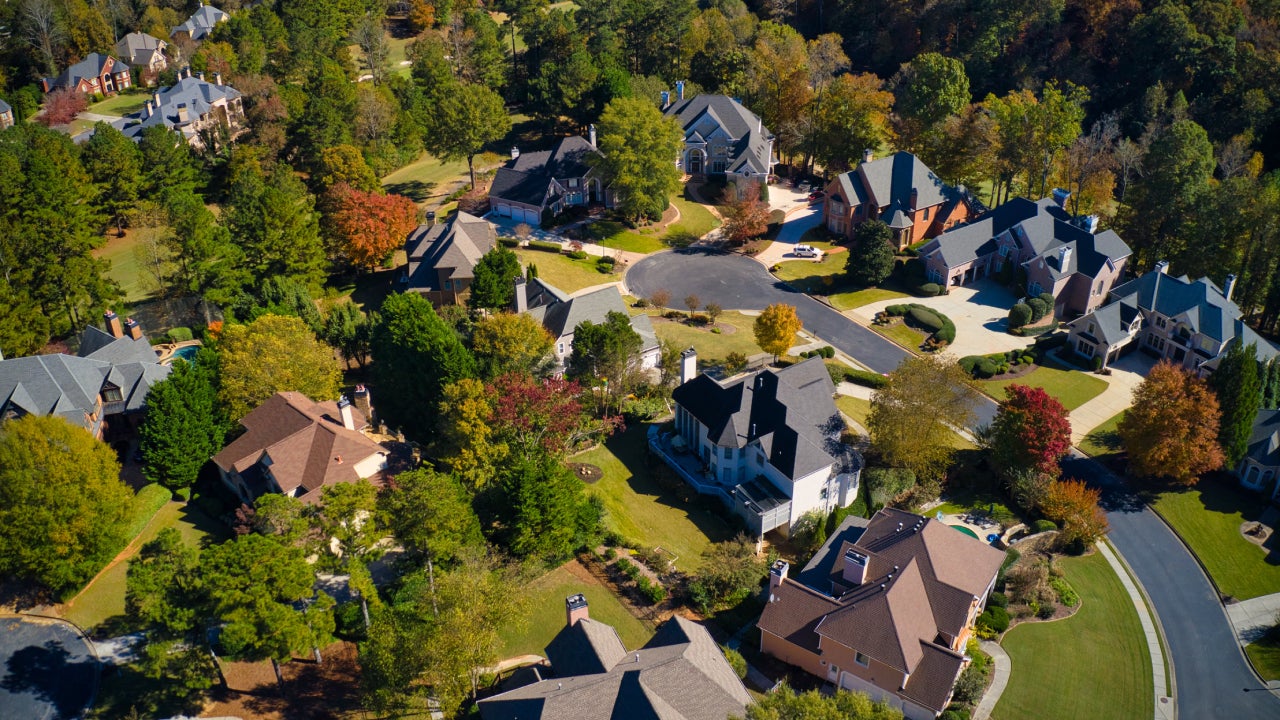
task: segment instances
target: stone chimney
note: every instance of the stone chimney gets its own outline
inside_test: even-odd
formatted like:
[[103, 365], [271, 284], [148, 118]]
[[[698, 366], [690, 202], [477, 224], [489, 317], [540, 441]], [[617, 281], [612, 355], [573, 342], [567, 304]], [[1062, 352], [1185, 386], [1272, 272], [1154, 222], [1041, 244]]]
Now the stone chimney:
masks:
[[1052, 190], [1052, 197], [1055, 204], [1064, 209], [1071, 194], [1069, 190], [1058, 188]]
[[107, 310], [104, 314], [104, 322], [108, 333], [115, 338], [121, 338], [125, 336], [122, 328], [121, 322], [117, 314], [112, 310]]
[[1072, 253], [1072, 246], [1066, 245], [1059, 249], [1059, 272], [1066, 272]]
[[510, 153], [512, 160], [520, 158], [520, 151], [518, 147], [512, 146]]
[[769, 580], [771, 591], [779, 586], [787, 579], [789, 570], [789, 564], [786, 560], [779, 559], [770, 567]]
[[677, 98], [679, 101], [683, 101], [684, 97], [685, 81], [682, 80], [675, 83], [676, 88]]
[[1228, 274], [1225, 279], [1223, 294], [1228, 301], [1232, 300], [1232, 294], [1237, 281], [1236, 275], [1232, 274]]
[[579, 593], [566, 598], [566, 626], [571, 627], [581, 620], [589, 618], [589, 609], [587, 600], [583, 594]]
[[663, 90], [660, 94], [661, 103], [660, 104], [661, 109], [665, 110], [671, 103], [671, 92]]
[[189, 121], [189, 113], [186, 104], [179, 104], [177, 107], [177, 118], [179, 123], [185, 123]]
[[525, 277], [521, 276], [517, 276], [514, 280], [515, 287], [514, 300], [514, 311], [517, 313], [525, 313], [528, 309], [528, 284]]
[[869, 561], [867, 556], [858, 552], [851, 547], [846, 552], [842, 560], [842, 568], [841, 572], [843, 580], [856, 586], [863, 584], [866, 580]]
[[341, 396], [337, 404], [342, 423], [346, 429], [354, 431], [356, 430], [354, 415], [352, 404], [345, 396]]
[[595, 124], [590, 124], [588, 130], [588, 141], [592, 148], [597, 148], [597, 133]]
[[368, 422], [373, 422], [373, 410], [371, 404], [371, 395], [366, 385], [358, 384], [355, 388], [352, 399], [352, 404], [361, 412]]
[[149, 99], [145, 101], [142, 116], [143, 119], [147, 119], [151, 116], [152, 112], [152, 101]]
[[1167, 260], [1162, 260], [1157, 262], [1153, 268], [1155, 272], [1162, 274], [1168, 274], [1168, 268], [1169, 264]]
[[868, 148], [863, 150], [863, 163], [871, 163], [874, 159], [874, 149]]
[[157, 90], [153, 95], [152, 99], [155, 110], [159, 111], [161, 104], [160, 94]]
[[692, 380], [697, 374], [697, 354], [695, 348], [691, 347], [681, 353], [679, 381], [681, 385]]
[[143, 339], [143, 334], [140, 326], [136, 321], [129, 317], [125, 322], [123, 328], [128, 337], [132, 339], [139, 340]]

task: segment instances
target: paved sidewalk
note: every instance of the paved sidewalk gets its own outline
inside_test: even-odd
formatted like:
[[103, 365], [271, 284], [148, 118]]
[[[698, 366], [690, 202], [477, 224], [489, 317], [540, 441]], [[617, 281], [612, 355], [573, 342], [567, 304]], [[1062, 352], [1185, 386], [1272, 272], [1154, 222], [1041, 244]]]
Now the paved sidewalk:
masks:
[[1280, 614], [1280, 592], [1239, 602], [1224, 607], [1242, 648], [1246, 645], [1260, 638], [1267, 629], [1276, 624], [1277, 615]]
[[981, 648], [992, 657], [994, 664], [994, 676], [991, 685], [974, 710], [972, 716], [972, 720], [987, 720], [995, 707], [1007, 686], [1012, 667], [1011, 659], [999, 644], [989, 640], [980, 641]]
[[1132, 600], [1139, 617], [1147, 643], [1152, 668], [1155, 699], [1153, 716], [1154, 720], [1174, 720], [1177, 716], [1174, 698], [1170, 695], [1165, 669], [1165, 664], [1158, 631], [1150, 612], [1140, 592], [1126, 568], [1106, 541], [1095, 544], [1099, 551], [1115, 571]]

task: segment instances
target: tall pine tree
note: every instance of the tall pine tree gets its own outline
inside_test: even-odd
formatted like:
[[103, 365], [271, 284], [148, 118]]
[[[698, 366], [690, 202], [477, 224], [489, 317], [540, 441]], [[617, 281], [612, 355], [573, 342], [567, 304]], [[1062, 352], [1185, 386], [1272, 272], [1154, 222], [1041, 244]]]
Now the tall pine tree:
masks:
[[1259, 378], [1256, 345], [1252, 343], [1245, 347], [1238, 337], [1230, 343], [1217, 368], [1208, 378], [1208, 383], [1217, 395], [1222, 414], [1219, 430], [1219, 440], [1226, 458], [1226, 467], [1234, 467], [1247, 451], [1253, 424], [1261, 405], [1262, 384]]
[[175, 362], [169, 378], [151, 388], [147, 398], [147, 417], [140, 429], [143, 474], [150, 480], [176, 490], [194, 485], [203, 464], [221, 448], [227, 427], [219, 409], [215, 379], [216, 356], [211, 350], [202, 350], [193, 365], [181, 360]]

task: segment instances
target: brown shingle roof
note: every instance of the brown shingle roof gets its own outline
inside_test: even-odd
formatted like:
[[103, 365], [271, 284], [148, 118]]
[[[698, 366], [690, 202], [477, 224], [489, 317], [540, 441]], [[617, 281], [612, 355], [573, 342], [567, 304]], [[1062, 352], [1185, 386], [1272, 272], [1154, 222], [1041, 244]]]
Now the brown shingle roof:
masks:
[[[342, 424], [336, 401], [316, 403], [300, 393], [282, 392], [274, 395], [239, 421], [247, 431], [214, 456], [213, 461], [224, 471], [241, 473], [269, 458], [269, 469], [283, 493], [296, 495], [306, 502], [318, 498], [320, 488], [342, 482], [355, 482], [360, 478], [354, 466], [373, 455], [387, 453], [384, 448], [358, 431], [346, 429]], [[357, 428], [364, 428], [368, 423], [357, 409], [352, 407]]]

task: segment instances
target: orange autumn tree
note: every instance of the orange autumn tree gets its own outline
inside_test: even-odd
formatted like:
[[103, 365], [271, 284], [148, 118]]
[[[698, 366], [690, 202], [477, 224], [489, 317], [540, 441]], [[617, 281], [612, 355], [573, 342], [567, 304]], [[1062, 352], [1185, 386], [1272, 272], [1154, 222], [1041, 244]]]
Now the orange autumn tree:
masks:
[[327, 222], [343, 251], [357, 267], [371, 270], [377, 268], [405, 239], [418, 223], [416, 204], [408, 198], [400, 195], [361, 191], [345, 183], [338, 183], [330, 189], [327, 206], [332, 210]]
[[1100, 490], [1087, 487], [1084, 482], [1072, 478], [1051, 483], [1039, 505], [1041, 512], [1049, 519], [1059, 524], [1061, 531], [1060, 539], [1065, 543], [1089, 545], [1105, 534], [1110, 527], [1099, 504]]
[[1154, 367], [1133, 394], [1133, 404], [1119, 424], [1118, 431], [1128, 455], [1130, 473], [1142, 477], [1168, 477], [1183, 485], [1194, 485], [1201, 474], [1222, 467], [1225, 458], [1218, 440], [1221, 412], [1217, 397], [1205, 381], [1188, 371], [1167, 362], [1161, 362]]

